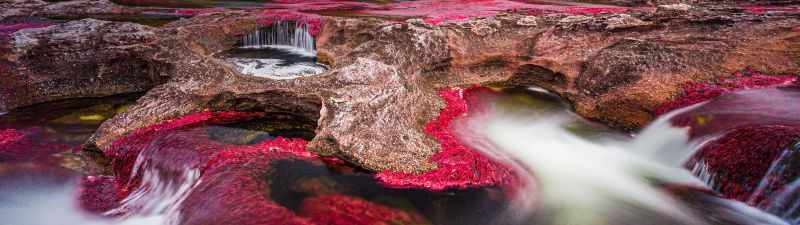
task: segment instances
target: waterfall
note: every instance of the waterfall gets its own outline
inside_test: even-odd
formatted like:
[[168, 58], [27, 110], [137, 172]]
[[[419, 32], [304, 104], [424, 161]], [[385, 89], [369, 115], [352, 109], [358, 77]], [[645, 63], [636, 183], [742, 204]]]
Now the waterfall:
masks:
[[180, 217], [179, 207], [191, 191], [200, 181], [200, 171], [196, 168], [178, 168], [174, 170], [167, 169], [167, 167], [152, 164], [151, 160], [149, 160], [143, 151], [137, 158], [132, 170], [135, 177], [141, 167], [142, 174], [141, 183], [137, 189], [121, 201], [121, 205], [104, 213], [105, 215], [110, 216], [131, 212], [132, 214], [122, 218], [131, 224], [137, 224], [146, 222], [160, 224], [178, 224]]
[[315, 49], [314, 38], [308, 33], [308, 24], [294, 22], [278, 21], [267, 27], [258, 29], [252, 33], [240, 37], [239, 47], [244, 48], [263, 48], [267, 47], [278, 48], [291, 48], [299, 53], [312, 56], [316, 54]]

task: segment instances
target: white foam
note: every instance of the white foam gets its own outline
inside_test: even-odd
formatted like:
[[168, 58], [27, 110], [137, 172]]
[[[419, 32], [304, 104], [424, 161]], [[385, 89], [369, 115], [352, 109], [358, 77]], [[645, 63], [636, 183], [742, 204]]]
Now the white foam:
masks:
[[320, 74], [324, 72], [326, 68], [321, 64], [308, 62], [300, 63], [295, 63], [287, 65], [281, 65], [286, 61], [279, 59], [268, 59], [246, 58], [228, 58], [224, 60], [238, 67], [242, 73], [254, 76], [262, 77], [279, 80], [286, 79], [292, 79], [300, 77], [310, 76]]
[[249, 46], [243, 46], [239, 48], [246, 49], [270, 49], [283, 51], [287, 52], [291, 54], [297, 55], [305, 57], [316, 57], [316, 51], [314, 50], [309, 50], [292, 46], [278, 45], [253, 45]]

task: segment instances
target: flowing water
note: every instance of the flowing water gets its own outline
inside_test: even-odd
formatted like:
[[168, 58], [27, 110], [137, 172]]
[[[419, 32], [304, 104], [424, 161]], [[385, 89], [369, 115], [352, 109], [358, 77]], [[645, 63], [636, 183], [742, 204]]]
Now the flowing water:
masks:
[[[531, 192], [540, 192], [536, 199], [525, 199], [520, 201], [540, 201], [536, 208], [517, 210], [549, 212], [544, 216], [537, 216], [532, 219], [538, 223], [562, 224], [715, 224], [721, 221], [740, 224], [784, 224], [780, 219], [735, 201], [723, 199], [703, 192], [706, 188], [704, 184], [681, 165], [671, 164], [671, 158], [678, 158], [693, 149], [686, 128], [677, 128], [670, 124], [669, 118], [682, 112], [676, 112], [656, 121], [640, 134], [628, 140], [617, 138], [586, 138], [584, 133], [589, 122], [575, 115], [563, 107], [553, 107], [551, 103], [538, 103], [538, 107], [519, 107], [507, 100], [492, 104], [478, 115], [471, 114], [460, 130], [462, 140], [491, 155], [502, 155], [509, 154], [512, 161], [504, 160], [509, 164], [518, 164], [529, 171], [539, 185], [528, 187]], [[716, 216], [710, 216], [700, 212], [712, 209]], [[677, 193], [668, 189], [677, 187], [686, 189]], [[683, 199], [678, 196], [690, 194], [694, 196], [690, 199]]]
[[[503, 188], [493, 187], [438, 191], [387, 188], [377, 183], [371, 173], [351, 166], [292, 152], [264, 152], [257, 149], [291, 148], [292, 144], [313, 138], [314, 120], [287, 115], [197, 126], [170, 126], [136, 134], [111, 151], [113, 173], [119, 175], [116, 187], [129, 191], [119, 204], [96, 213], [86, 213], [75, 195], [81, 191], [79, 174], [47, 166], [35, 166], [15, 158], [5, 158], [0, 163], [0, 224], [193, 224], [222, 217], [226, 221], [253, 222], [249, 216], [272, 217], [289, 211], [312, 219], [315, 200], [332, 196], [344, 196], [375, 204], [389, 215], [414, 218], [421, 224], [796, 224], [800, 181], [793, 179], [800, 157], [800, 144], [787, 145], [771, 161], [751, 192], [741, 201], [724, 198], [712, 186], [724, 185], [719, 177], [723, 173], [703, 147], [721, 139], [733, 129], [747, 124], [790, 124], [799, 120], [797, 106], [787, 105], [764, 110], [763, 106], [800, 97], [800, 93], [794, 90], [772, 89], [735, 92], [711, 101], [675, 111], [658, 119], [638, 134], [633, 135], [615, 131], [577, 116], [563, 99], [536, 88], [510, 88], [499, 92], [485, 88], [465, 91], [461, 94], [478, 100], [470, 102], [470, 112], [452, 124], [462, 142], [509, 166], [531, 181], [520, 185], [523, 194], [505, 193]], [[109, 116], [83, 108], [67, 117], [90, 120]], [[29, 116], [32, 111], [11, 111], [4, 119]], [[62, 113], [61, 119], [27, 120], [45, 124], [66, 120]], [[232, 191], [247, 202], [225, 195], [226, 191]], [[111, 104], [110, 109], [124, 110], [121, 104]], [[239, 204], [262, 205], [242, 208]], [[233, 164], [226, 160], [245, 160]], [[49, 216], [37, 216], [44, 211]]]
[[298, 53], [307, 56], [315, 56], [315, 50], [314, 39], [308, 32], [308, 25], [304, 23], [300, 23], [283, 21], [278, 21], [273, 23], [270, 27], [259, 29], [252, 33], [244, 35], [240, 37], [239, 48], [259, 48], [275, 46], [281, 46], [292, 47], [296, 49]]
[[326, 70], [327, 66], [316, 62], [316, 55], [314, 39], [308, 32], [308, 25], [304, 23], [278, 21], [271, 25], [240, 37], [236, 47], [221, 53], [217, 56], [238, 68], [245, 74], [273, 79], [289, 79], [320, 74]]

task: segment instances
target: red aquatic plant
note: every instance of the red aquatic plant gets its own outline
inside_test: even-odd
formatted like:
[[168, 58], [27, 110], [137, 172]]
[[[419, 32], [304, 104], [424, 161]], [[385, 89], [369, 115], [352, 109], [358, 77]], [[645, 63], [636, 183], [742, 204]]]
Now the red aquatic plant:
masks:
[[60, 143], [53, 142], [48, 139], [49, 135], [44, 128], [38, 127], [27, 127], [23, 128], [0, 128], [0, 161], [13, 162], [31, 162], [45, 164], [58, 164], [59, 158], [55, 157], [55, 153], [74, 152], [76, 146]]
[[[437, 169], [420, 174], [385, 171], [375, 175], [383, 185], [392, 187], [409, 188], [423, 188], [431, 190], [442, 190], [447, 189], [492, 186], [506, 186], [517, 179], [509, 168], [502, 164], [496, 162], [477, 151], [466, 146], [458, 140], [453, 129], [454, 120], [467, 114], [470, 106], [468, 98], [472, 93], [477, 93], [488, 90], [482, 87], [472, 87], [474, 88], [445, 90], [438, 92], [448, 106], [441, 110], [438, 117], [425, 125], [425, 133], [431, 135], [441, 143], [441, 150], [432, 156], [429, 161], [438, 165]], [[478, 101], [473, 104], [480, 104]]]
[[83, 208], [91, 212], [100, 213], [107, 211], [115, 207], [119, 200], [115, 192], [117, 190], [116, 185], [116, 178], [112, 176], [92, 175], [84, 177], [80, 194], [80, 201]]
[[175, 10], [175, 14], [183, 16], [193, 16], [218, 12], [222, 12], [224, 8], [204, 8], [202, 9], [179, 9]]
[[0, 24], [0, 35], [8, 35], [13, 34], [13, 33], [22, 29], [31, 28], [40, 28], [55, 25], [54, 23], [21, 23], [19, 24]]
[[494, 16], [503, 11], [510, 10], [523, 10], [533, 12], [533, 14], [550, 14], [555, 13], [582, 14], [606, 12], [619, 12], [628, 10], [628, 8], [620, 7], [584, 6], [562, 6], [554, 5], [532, 4], [514, 1], [500, 0], [485, 0], [451, 1], [423, 0], [419, 1], [414, 1], [394, 3], [384, 5], [374, 6], [358, 11], [360, 13], [383, 15], [414, 17], [420, 17], [427, 23], [432, 24], [445, 23], [462, 21], [481, 16], [485, 17]]
[[663, 103], [653, 111], [656, 116], [662, 115], [672, 110], [684, 107], [708, 100], [719, 96], [725, 93], [736, 90], [772, 87], [791, 84], [798, 77], [788, 75], [778, 76], [765, 75], [752, 72], [738, 72], [732, 74], [732, 77], [716, 81], [699, 81], [686, 83], [680, 85], [682, 92], [672, 100]]
[[[179, 166], [190, 166], [185, 164], [190, 163], [199, 167], [197, 157], [209, 157], [211, 153], [225, 147], [223, 143], [214, 143], [210, 141], [208, 145], [198, 146], [191, 146], [191, 136], [184, 139], [183, 135], [192, 136], [193, 135], [179, 132], [171, 133], [169, 131], [194, 128], [211, 125], [229, 123], [241, 120], [251, 119], [263, 115], [263, 113], [229, 112], [214, 112], [206, 111], [153, 125], [137, 130], [130, 134], [114, 142], [105, 152], [106, 156], [111, 162], [112, 169], [118, 177], [121, 187], [120, 193], [121, 197], [127, 196], [131, 189], [139, 186], [139, 179], [130, 176], [140, 171], [133, 171], [137, 158], [156, 138], [161, 138], [163, 142], [171, 144], [164, 146], [157, 146], [161, 149], [152, 150], [152, 154], [157, 154], [166, 155], [175, 152], [179, 153], [185, 148], [192, 148], [195, 152], [201, 154], [192, 154], [184, 158], [170, 159], [174, 161], [183, 160], [186, 162], [171, 162]], [[174, 154], [178, 156], [188, 155], [186, 154]], [[194, 135], [198, 132], [196, 129]], [[137, 168], [140, 170], [144, 168]]]
[[[264, 140], [252, 145], [240, 146], [211, 140], [210, 135], [203, 127], [226, 124], [244, 121], [266, 115], [262, 113], [236, 112], [208, 112], [208, 111], [174, 119], [140, 129], [125, 137], [115, 141], [107, 152], [116, 176], [116, 200], [123, 199], [138, 189], [150, 184], [143, 183], [142, 177], [147, 169], [163, 174], [174, 174], [178, 171], [197, 169], [202, 180], [195, 186], [179, 207], [181, 214], [181, 224], [313, 224], [309, 220], [299, 217], [295, 213], [271, 200], [269, 196], [268, 178], [272, 172], [272, 163], [282, 160], [315, 160], [319, 157], [305, 150], [306, 140], [279, 138]], [[107, 186], [89, 187], [84, 198], [89, 209], [103, 208], [107, 199], [91, 193], [103, 193]], [[122, 208], [122, 214], [129, 213], [137, 208]], [[327, 162], [339, 162], [339, 159], [326, 159]], [[88, 184], [93, 184], [95, 180], [87, 179]]]
[[[746, 201], [754, 192], [757, 186], [767, 173], [770, 167], [784, 150], [788, 149], [793, 141], [800, 140], [800, 125], [748, 125], [729, 131], [722, 136], [706, 144], [698, 151], [697, 159], [703, 161], [707, 167], [708, 171], [714, 177], [712, 186], [726, 197]], [[800, 174], [799, 170], [786, 170], [775, 182], [768, 187], [769, 191], [774, 191], [790, 182]]]
[[393, 225], [416, 224], [426, 224], [421, 216], [377, 204], [355, 197], [333, 194], [307, 198], [302, 201], [300, 208], [301, 214], [305, 217], [319, 224], [336, 225], [359, 225], [372, 224], [376, 225], [380, 224]]
[[[209, 134], [197, 128], [243, 121], [265, 115], [261, 113], [231, 112], [202, 112], [142, 128], [126, 137], [114, 142], [107, 152], [115, 172], [118, 176], [116, 184], [119, 194], [115, 197], [117, 201], [143, 185], [141, 180], [142, 168], [134, 169], [142, 160], [158, 166], [149, 168], [170, 171], [183, 168], [198, 168], [202, 180], [191, 191], [180, 206], [180, 224], [330, 224], [336, 220], [340, 222], [334, 224], [384, 224], [388, 222], [398, 222], [421, 221], [420, 217], [350, 197], [332, 196], [307, 199], [303, 209], [304, 216], [299, 216], [292, 211], [272, 201], [269, 195], [269, 178], [273, 172], [273, 163], [283, 160], [319, 160], [339, 166], [343, 161], [333, 158], [322, 158], [305, 150], [307, 140], [279, 138], [264, 140], [252, 145], [239, 146], [212, 141], [208, 138]], [[107, 209], [109, 198], [102, 196], [110, 189], [113, 178], [103, 177], [88, 177], [85, 182], [84, 206], [91, 210], [100, 211]]]
[[258, 21], [261, 26], [266, 26], [274, 24], [275, 22], [286, 21], [291, 21], [295, 22], [299, 24], [305, 24], [308, 33], [312, 36], [316, 37], [319, 33], [321, 29], [323, 18], [322, 16], [314, 14], [305, 13], [297, 11], [287, 10], [271, 10], [266, 10], [255, 15]]
[[800, 11], [800, 7], [795, 7], [773, 6], [761, 5], [757, 5], [755, 6], [742, 6], [741, 8], [755, 14], [772, 13], [794, 12]]

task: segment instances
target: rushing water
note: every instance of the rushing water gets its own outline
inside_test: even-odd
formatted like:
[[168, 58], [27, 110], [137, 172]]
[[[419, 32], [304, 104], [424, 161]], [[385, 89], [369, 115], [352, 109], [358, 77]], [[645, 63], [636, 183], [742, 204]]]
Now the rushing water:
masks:
[[[287, 115], [222, 124], [159, 129], [150, 136], [143, 133], [126, 142], [132, 146], [116, 150], [114, 171], [118, 176], [117, 188], [134, 187], [115, 206], [97, 213], [85, 213], [75, 196], [80, 190], [79, 175], [53, 166], [38, 166], [3, 158], [0, 165], [0, 224], [197, 224], [206, 219], [227, 218], [229, 222], [251, 214], [261, 218], [283, 213], [278, 208], [236, 207], [261, 201], [311, 218], [308, 206], [321, 196], [344, 196], [361, 199], [384, 208], [389, 215], [416, 215], [428, 224], [777, 224], [796, 223], [800, 182], [791, 177], [797, 166], [799, 144], [790, 145], [776, 156], [752, 192], [742, 202], [723, 198], [714, 192], [721, 169], [708, 166], [709, 157], [695, 156], [702, 146], [722, 137], [725, 131], [748, 123], [781, 124], [797, 120], [795, 106], [786, 106], [781, 109], [761, 110], [766, 100], [785, 101], [799, 96], [797, 91], [772, 89], [739, 92], [670, 113], [658, 119], [636, 136], [618, 132], [576, 116], [563, 99], [538, 89], [505, 89], [501, 93], [487, 89], [463, 91], [462, 95], [479, 99], [470, 103], [470, 112], [452, 124], [462, 142], [515, 169], [530, 180], [519, 187], [522, 192], [509, 199], [496, 187], [438, 191], [387, 188], [377, 183], [370, 172], [348, 165], [332, 164], [328, 161], [296, 155], [254, 152], [281, 137], [310, 140], [315, 126], [313, 120]], [[24, 121], [28, 124], [50, 124], [75, 118], [83, 122], [109, 117], [102, 109], [118, 112], [125, 109], [123, 103], [105, 103], [105, 106], [81, 107], [74, 113], [61, 113], [42, 119], [9, 119], [30, 117], [35, 111], [12, 111], [3, 118], [7, 121]], [[246, 163], [209, 167], [220, 154], [235, 154], [220, 159], [246, 160]], [[221, 193], [233, 191], [248, 201], [236, 202]], [[771, 188], [787, 177], [791, 180], [781, 188]], [[252, 155], [238, 159], [232, 156], [245, 152]], [[129, 155], [131, 168], [127, 171], [124, 166]], [[77, 138], [57, 138], [78, 143]], [[264, 194], [269, 200], [258, 200]]]
[[[498, 101], [487, 106], [479, 113], [470, 114], [463, 126], [459, 127], [461, 139], [470, 145], [519, 168], [526, 168], [538, 185], [528, 187], [531, 192], [538, 192], [537, 198], [519, 200], [524, 201], [540, 201], [534, 208], [515, 209], [525, 212], [548, 212], [546, 216], [539, 216], [535, 221], [556, 224], [715, 224], [719, 222], [745, 224], [784, 224], [782, 220], [739, 202], [705, 194], [703, 190], [708, 190], [704, 183], [683, 167], [687, 155], [695, 151], [698, 139], [690, 140], [688, 129], [676, 127], [670, 123], [670, 118], [684, 116], [696, 106], [674, 112], [656, 121], [630, 141], [616, 138], [587, 139], [575, 127], [587, 126], [588, 122], [564, 108], [541, 103], [536, 107], [522, 107], [509, 101]], [[669, 191], [668, 187], [683, 187], [695, 196], [689, 199], [683, 199], [674, 191]], [[740, 111], [734, 106], [728, 105], [728, 111]], [[705, 214], [710, 208], [713, 214]]]
[[303, 23], [289, 22], [276, 22], [271, 25], [240, 37], [236, 47], [221, 53], [218, 56], [237, 68], [245, 74], [273, 79], [289, 79], [320, 74], [326, 70], [327, 66], [317, 63], [314, 40], [307, 30], [308, 25]]
[[258, 48], [276, 46], [284, 46], [296, 48], [298, 53], [308, 56], [315, 56], [315, 49], [314, 40], [308, 31], [308, 25], [304, 23], [300, 23], [283, 21], [277, 21], [268, 27], [259, 29], [252, 33], [244, 35], [240, 37], [239, 47], [244, 48]]

